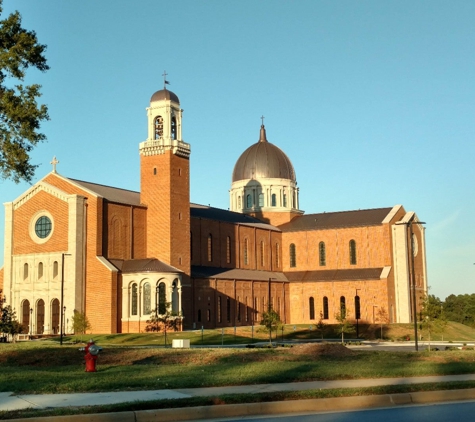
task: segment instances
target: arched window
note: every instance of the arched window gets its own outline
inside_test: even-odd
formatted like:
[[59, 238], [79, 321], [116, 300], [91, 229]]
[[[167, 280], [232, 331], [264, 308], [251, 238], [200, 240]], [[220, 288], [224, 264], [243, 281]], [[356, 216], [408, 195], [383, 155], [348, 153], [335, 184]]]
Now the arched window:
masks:
[[159, 139], [163, 138], [163, 120], [162, 116], [157, 116], [154, 120], [154, 139], [158, 140]]
[[280, 265], [279, 245], [279, 243], [276, 243], [275, 248], [275, 261], [276, 269], [278, 269]]
[[156, 309], [158, 310], [158, 314], [162, 315], [166, 313], [166, 286], [164, 282], [160, 282], [157, 288], [156, 297]]
[[56, 279], [58, 275], [58, 262], [56, 261], [54, 261], [53, 266], [53, 278]]
[[227, 236], [226, 241], [226, 261], [229, 265], [231, 262], [231, 237], [229, 236]]
[[356, 250], [356, 244], [355, 240], [351, 239], [349, 243], [350, 265], [356, 265], [357, 261]]
[[248, 265], [248, 240], [246, 237], [244, 240], [244, 254], [243, 252], [244, 260], [244, 265]]
[[271, 204], [274, 208], [277, 204], [275, 203], [277, 202], [276, 199], [276, 194], [274, 194], [276, 193], [272, 194], [271, 199]]
[[355, 319], [359, 319], [361, 318], [360, 307], [360, 298], [357, 294], [357, 296], [355, 296]]
[[242, 207], [241, 200], [241, 196], [238, 196], [238, 209], [241, 209]]
[[[51, 307], [51, 325], [53, 333], [54, 334], [58, 334], [60, 331], [60, 303], [58, 299], [54, 299], [52, 302]], [[63, 327], [64, 329], [64, 324]]]
[[211, 262], [213, 258], [212, 251], [213, 247], [212, 242], [212, 235], [210, 234], [209, 233], [207, 246], [208, 256], [208, 262]]
[[260, 263], [261, 267], [264, 267], [265, 262], [264, 257], [265, 250], [264, 245], [264, 241], [261, 241], [260, 244]]
[[283, 195], [283, 207], [287, 207], [287, 195], [285, 192]]
[[143, 314], [148, 316], [151, 312], [151, 286], [148, 282], [144, 284], [143, 289]]
[[24, 269], [23, 278], [25, 281], [28, 277], [28, 264], [26, 263], [24, 265]]
[[323, 297], [323, 319], [328, 319], [329, 317], [329, 312], [328, 299], [325, 295], [325, 297]]
[[171, 310], [172, 312], [177, 315], [179, 311], [178, 284], [178, 279], [175, 279], [172, 284], [172, 291]]
[[171, 139], [176, 140], [177, 138], [177, 128], [176, 117], [173, 115], [171, 119]]
[[295, 244], [291, 243], [289, 248], [290, 258], [290, 267], [296, 267], [296, 249]]
[[310, 320], [314, 320], [315, 318], [315, 306], [314, 299], [315, 298], [311, 297], [309, 299], [309, 316]]
[[135, 282], [132, 286], [131, 299], [131, 315], [136, 316], [134, 315], [138, 315], [138, 296], [137, 285]]
[[247, 194], [246, 199], [246, 207], [248, 208], [252, 208], [252, 198], [251, 194]]
[[319, 245], [319, 265], [321, 266], [325, 266], [326, 264], [326, 253], [325, 244], [324, 242], [320, 242]]
[[226, 302], [227, 300], [226, 307], [227, 322], [230, 322], [231, 320], [231, 302], [229, 297], [227, 297]]
[[341, 296], [340, 299], [340, 315], [342, 319], [345, 319], [346, 317], [346, 301], [344, 296]]
[[28, 300], [24, 300], [22, 304], [22, 317], [21, 322], [23, 326], [27, 326], [29, 329], [30, 332], [30, 304]]
[[259, 206], [262, 207], [264, 206], [264, 194], [262, 193], [260, 193], [258, 198], [259, 202]]
[[43, 276], [43, 264], [41, 261], [38, 265], [38, 279], [40, 280]]
[[44, 301], [41, 299], [37, 301], [36, 310], [37, 308], [36, 316], [36, 334], [43, 334], [44, 332], [44, 327], [45, 309], [45, 305]]

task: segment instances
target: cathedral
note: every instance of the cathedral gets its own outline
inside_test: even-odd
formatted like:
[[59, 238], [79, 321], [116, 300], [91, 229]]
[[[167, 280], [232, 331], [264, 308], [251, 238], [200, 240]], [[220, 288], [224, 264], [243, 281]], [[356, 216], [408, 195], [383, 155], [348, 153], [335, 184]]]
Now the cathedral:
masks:
[[300, 209], [296, 173], [287, 155], [267, 139], [265, 126], [261, 125], [258, 141], [247, 148], [237, 160], [232, 173], [229, 210], [190, 203], [190, 146], [182, 137], [182, 111], [178, 96], [165, 88], [153, 93], [147, 112], [147, 139], [139, 144], [140, 166], [140, 192], [70, 178], [57, 172], [54, 157], [52, 171], [12, 202], [5, 203], [5, 232], [4, 267], [0, 269], [0, 286], [7, 301], [16, 311], [20, 322], [33, 334], [71, 333], [74, 312], [85, 312], [94, 333], [143, 333], [152, 314], [171, 312], [178, 318], [182, 329], [213, 328], [258, 325], [264, 313], [272, 306], [285, 324], [335, 323], [337, 315], [344, 314], [350, 321], [364, 323], [384, 322], [405, 323], [412, 321], [427, 287], [424, 229], [416, 214], [399, 205], [375, 209], [307, 214]]

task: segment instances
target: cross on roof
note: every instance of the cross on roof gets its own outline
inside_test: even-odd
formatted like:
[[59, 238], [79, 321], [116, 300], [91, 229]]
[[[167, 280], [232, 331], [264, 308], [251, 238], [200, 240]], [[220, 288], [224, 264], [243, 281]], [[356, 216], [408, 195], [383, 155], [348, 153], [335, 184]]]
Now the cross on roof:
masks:
[[168, 75], [165, 70], [164, 73], [162, 75], [164, 78], [164, 89], [166, 89], [166, 85], [170, 83], [166, 80], [166, 76]]
[[56, 173], [56, 166], [59, 162], [56, 158], [56, 156], [54, 156], [52, 161], [49, 163], [52, 164], [53, 168], [53, 173]]
[[261, 118], [262, 122], [262, 125], [264, 125], [264, 118], [265, 118], [262, 114]]

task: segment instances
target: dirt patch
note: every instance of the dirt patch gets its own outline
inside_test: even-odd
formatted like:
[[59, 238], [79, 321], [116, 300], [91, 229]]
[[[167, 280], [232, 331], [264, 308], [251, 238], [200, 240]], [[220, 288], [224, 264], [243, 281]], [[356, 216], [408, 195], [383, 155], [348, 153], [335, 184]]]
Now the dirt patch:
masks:
[[317, 344], [313, 343], [306, 343], [308, 344], [303, 344], [292, 347], [289, 352], [290, 354], [301, 355], [317, 358], [320, 356], [335, 356], [333, 357], [349, 356], [354, 354], [354, 352], [346, 347], [340, 344], [336, 343], [321, 343]]

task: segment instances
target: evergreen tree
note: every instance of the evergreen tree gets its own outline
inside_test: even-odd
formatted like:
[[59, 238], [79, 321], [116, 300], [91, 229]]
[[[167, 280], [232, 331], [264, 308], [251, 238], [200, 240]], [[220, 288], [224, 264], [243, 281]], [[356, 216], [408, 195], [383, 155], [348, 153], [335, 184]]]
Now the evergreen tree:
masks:
[[[49, 69], [44, 54], [46, 46], [38, 43], [36, 33], [22, 28], [21, 23], [21, 16], [17, 10], [6, 18], [0, 21], [0, 171], [2, 179], [10, 178], [17, 183], [21, 180], [30, 182], [37, 166], [30, 163], [30, 153], [37, 144], [45, 139], [45, 135], [39, 132], [41, 122], [49, 119], [47, 106], [37, 104], [37, 99], [41, 96], [40, 85], [34, 84], [25, 86], [20, 83], [25, 79], [27, 69], [33, 67], [43, 72]], [[13, 81], [21, 82], [8, 87], [5, 83]], [[2, 0], [0, 0], [0, 16], [3, 11]]]

